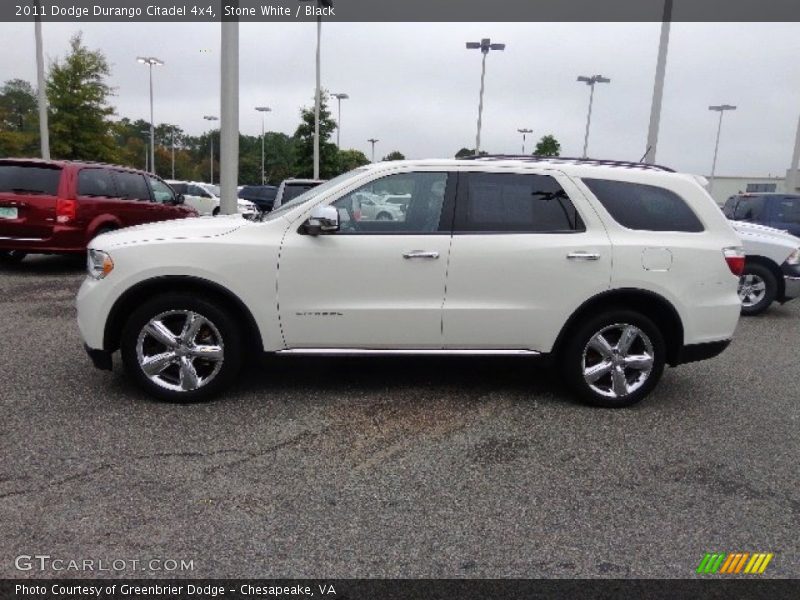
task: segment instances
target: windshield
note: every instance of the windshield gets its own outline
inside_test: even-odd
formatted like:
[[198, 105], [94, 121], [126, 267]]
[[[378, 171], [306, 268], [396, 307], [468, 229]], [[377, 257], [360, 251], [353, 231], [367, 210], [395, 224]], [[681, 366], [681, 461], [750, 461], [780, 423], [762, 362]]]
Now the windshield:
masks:
[[265, 216], [264, 220], [271, 220], [276, 217], [280, 216], [304, 203], [350, 179], [359, 176], [368, 169], [363, 168], [359, 168], [338, 176], [320, 185], [309, 190], [269, 213]]

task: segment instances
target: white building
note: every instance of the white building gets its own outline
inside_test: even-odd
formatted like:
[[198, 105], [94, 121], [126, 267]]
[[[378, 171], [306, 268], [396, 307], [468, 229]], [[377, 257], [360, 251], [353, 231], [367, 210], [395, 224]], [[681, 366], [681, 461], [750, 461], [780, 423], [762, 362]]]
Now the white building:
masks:
[[[784, 177], [775, 177], [771, 176], [763, 177], [755, 176], [751, 177], [741, 176], [716, 176], [714, 179], [713, 188], [710, 193], [719, 205], [723, 204], [730, 196], [741, 193], [773, 192], [782, 193], [800, 193], [800, 188], [790, 191], [788, 182], [789, 178], [789, 172]], [[712, 177], [706, 176], [710, 183]]]

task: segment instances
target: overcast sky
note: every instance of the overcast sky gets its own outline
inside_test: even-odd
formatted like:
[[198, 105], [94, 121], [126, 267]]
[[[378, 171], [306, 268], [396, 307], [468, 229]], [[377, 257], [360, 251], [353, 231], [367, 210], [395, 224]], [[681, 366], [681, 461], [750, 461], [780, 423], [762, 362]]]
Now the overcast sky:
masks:
[[[534, 129], [533, 138], [552, 133], [561, 142], [563, 155], [581, 155], [590, 88], [575, 81], [578, 75], [603, 74], [613, 82], [597, 86], [589, 147], [590, 156], [639, 161], [645, 150], [660, 23], [590, 24], [491, 23], [405, 24], [323, 23], [322, 86], [334, 92], [347, 92], [352, 99], [343, 102], [342, 146], [360, 149], [369, 156], [368, 138], [378, 137], [377, 157], [398, 149], [410, 158], [451, 157], [461, 146], [474, 147], [480, 73], [480, 52], [466, 50], [463, 42], [488, 37], [507, 44], [506, 52], [493, 52], [488, 56], [482, 149], [501, 154], [521, 151], [520, 127]], [[789, 166], [800, 109], [800, 23], [714, 24], [675, 23], [672, 28], [657, 161], [690, 172], [709, 174], [718, 119], [707, 106], [724, 103], [738, 105], [738, 110], [725, 115], [717, 172], [723, 175], [783, 175]], [[175, 123], [193, 135], [207, 128], [202, 115], [219, 113], [219, 24], [44, 23], [45, 53], [48, 60], [65, 55], [69, 38], [81, 29], [88, 47], [104, 51], [112, 66], [113, 103], [119, 116], [149, 119], [147, 68], [135, 62], [136, 55], [154, 55], [167, 63], [155, 72], [155, 121]], [[292, 134], [299, 122], [299, 107], [313, 103], [315, 28], [313, 23], [261, 23], [240, 25], [240, 126], [242, 133], [260, 134], [260, 115], [253, 107], [270, 105], [266, 129]], [[4, 51], [0, 56], [0, 79], [21, 78], [36, 82], [33, 25], [0, 23]]]

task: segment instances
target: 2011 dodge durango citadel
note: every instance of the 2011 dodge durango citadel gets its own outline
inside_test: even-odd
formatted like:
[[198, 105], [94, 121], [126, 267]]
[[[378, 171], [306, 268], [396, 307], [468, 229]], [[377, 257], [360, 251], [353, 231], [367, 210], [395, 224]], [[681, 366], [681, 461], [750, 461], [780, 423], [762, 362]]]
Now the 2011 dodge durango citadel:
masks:
[[[736, 285], [745, 260], [740, 240], [696, 178], [658, 167], [607, 161], [488, 157], [473, 160], [398, 161], [365, 166], [330, 180], [255, 221], [233, 216], [137, 227], [96, 237], [89, 246], [88, 275], [78, 295], [78, 321], [87, 350], [98, 367], [110, 369], [117, 349], [131, 378], [158, 399], [182, 402], [211, 398], [232, 383], [251, 349], [280, 354], [408, 354], [543, 355], [554, 361], [578, 396], [595, 405], [620, 408], [639, 401], [655, 388], [665, 366], [710, 358], [725, 350], [734, 333], [741, 307]], [[389, 194], [408, 197], [407, 208], [390, 220], [376, 219], [358, 205], [361, 198]]]

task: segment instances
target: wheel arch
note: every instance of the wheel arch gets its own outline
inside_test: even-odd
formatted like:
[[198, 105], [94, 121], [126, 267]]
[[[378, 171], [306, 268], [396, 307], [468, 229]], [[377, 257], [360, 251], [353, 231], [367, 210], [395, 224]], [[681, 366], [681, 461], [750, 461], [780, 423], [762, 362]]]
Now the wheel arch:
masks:
[[602, 311], [614, 309], [625, 309], [634, 310], [646, 316], [659, 326], [667, 347], [667, 363], [672, 366], [680, 362], [679, 356], [684, 343], [684, 332], [683, 323], [676, 309], [666, 298], [652, 291], [635, 288], [624, 288], [603, 292], [589, 299], [574, 311], [560, 331], [553, 348], [553, 355], [559, 355], [569, 337], [586, 318]]
[[160, 294], [171, 292], [189, 292], [216, 300], [233, 313], [242, 328], [246, 347], [259, 353], [263, 352], [263, 342], [257, 322], [245, 304], [236, 294], [220, 284], [199, 277], [189, 276], [162, 276], [143, 281], [126, 290], [114, 304], [106, 321], [103, 346], [106, 351], [113, 352], [119, 348], [125, 320], [141, 303]]
[[780, 267], [776, 262], [769, 258], [761, 255], [747, 255], [745, 261], [745, 267], [749, 264], [757, 264], [766, 268], [772, 273], [776, 280], [777, 287], [776, 292], [776, 299], [784, 298], [785, 294], [785, 284], [784, 275]]

